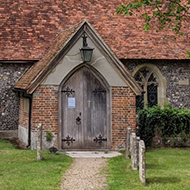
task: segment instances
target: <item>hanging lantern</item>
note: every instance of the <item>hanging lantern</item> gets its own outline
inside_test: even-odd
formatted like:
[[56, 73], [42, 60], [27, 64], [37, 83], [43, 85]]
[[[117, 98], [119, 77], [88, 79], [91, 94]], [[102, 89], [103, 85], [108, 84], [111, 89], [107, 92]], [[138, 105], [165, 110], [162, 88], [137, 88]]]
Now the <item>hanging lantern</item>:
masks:
[[92, 55], [94, 48], [88, 47], [87, 40], [87, 36], [84, 34], [82, 38], [83, 38], [83, 46], [80, 50], [81, 54], [81, 58], [83, 62], [90, 62], [91, 60]]

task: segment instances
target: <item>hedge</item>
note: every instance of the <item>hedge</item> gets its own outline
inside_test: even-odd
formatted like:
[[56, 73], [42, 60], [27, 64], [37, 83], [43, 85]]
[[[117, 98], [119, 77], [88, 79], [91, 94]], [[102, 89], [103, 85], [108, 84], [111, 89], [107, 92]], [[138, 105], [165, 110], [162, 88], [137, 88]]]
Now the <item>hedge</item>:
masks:
[[184, 136], [190, 136], [190, 110], [186, 108], [184, 109], [175, 108], [171, 108], [171, 105], [167, 102], [162, 109], [158, 104], [157, 106], [149, 107], [137, 111], [138, 116], [137, 127], [137, 134], [139, 135], [142, 140], [144, 140], [147, 147], [151, 146], [152, 140], [155, 135], [155, 130], [158, 129], [161, 131], [161, 136], [164, 137], [175, 137], [183, 135]]

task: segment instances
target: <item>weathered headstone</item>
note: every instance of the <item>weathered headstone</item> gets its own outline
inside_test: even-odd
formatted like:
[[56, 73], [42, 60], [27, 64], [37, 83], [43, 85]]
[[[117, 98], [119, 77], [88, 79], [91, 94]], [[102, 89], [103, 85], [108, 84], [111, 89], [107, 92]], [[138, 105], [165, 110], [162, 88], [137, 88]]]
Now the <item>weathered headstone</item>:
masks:
[[136, 140], [137, 144], [137, 168], [139, 168], [139, 146], [140, 138], [141, 137], [137, 136], [137, 142]]
[[137, 159], [138, 155], [137, 154], [138, 150], [137, 152], [137, 138], [135, 133], [132, 133], [131, 138], [131, 161], [132, 169], [134, 170], [138, 170], [138, 166]]
[[146, 157], [145, 148], [145, 144], [143, 140], [140, 140], [139, 145], [139, 177], [142, 183], [146, 183]]
[[125, 152], [125, 156], [126, 158], [130, 158], [131, 153], [130, 150], [130, 140], [131, 132], [131, 128], [129, 128], [131, 127], [127, 128], [127, 134], [126, 139]]
[[37, 159], [38, 161], [42, 160], [42, 124], [40, 123], [37, 129]]

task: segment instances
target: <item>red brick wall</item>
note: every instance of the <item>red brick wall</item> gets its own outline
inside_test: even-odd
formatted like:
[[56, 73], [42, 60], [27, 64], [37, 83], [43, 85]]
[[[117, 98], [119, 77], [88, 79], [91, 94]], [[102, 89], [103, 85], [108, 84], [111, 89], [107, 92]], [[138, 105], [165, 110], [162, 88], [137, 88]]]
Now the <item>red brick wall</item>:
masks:
[[43, 131], [59, 132], [58, 131], [58, 86], [50, 86], [40, 85], [36, 90], [33, 95], [32, 110], [32, 131], [34, 131], [37, 127], [39, 123], [42, 123], [43, 127]]
[[129, 125], [133, 131], [135, 131], [136, 125], [136, 100], [135, 95], [129, 87], [113, 87], [112, 90], [112, 106], [111, 110], [112, 114], [112, 149], [123, 148], [124, 148], [126, 136], [126, 130]]
[[[128, 87], [112, 87], [112, 105], [111, 109], [112, 119], [112, 149], [119, 149], [124, 148], [126, 135], [126, 130], [129, 125], [132, 129], [132, 131], [135, 131], [136, 123], [136, 109], [135, 105], [136, 101], [135, 96], [131, 89]], [[57, 134], [58, 132], [58, 86], [44, 86], [42, 85], [37, 88], [33, 95], [32, 112], [32, 131], [35, 131], [39, 123], [42, 123], [43, 127], [43, 131], [49, 131], [53, 132]], [[22, 111], [20, 113], [20, 124], [26, 125], [25, 121], [27, 121], [25, 113]], [[21, 111], [23, 108], [23, 100], [21, 97]]]

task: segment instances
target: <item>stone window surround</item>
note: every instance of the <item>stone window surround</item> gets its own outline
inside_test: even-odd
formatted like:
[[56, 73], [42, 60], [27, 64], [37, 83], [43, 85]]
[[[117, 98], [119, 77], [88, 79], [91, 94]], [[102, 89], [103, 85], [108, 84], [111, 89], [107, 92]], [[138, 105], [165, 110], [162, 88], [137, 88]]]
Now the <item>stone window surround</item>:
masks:
[[158, 85], [158, 104], [162, 106], [163, 106], [164, 103], [167, 102], [166, 93], [166, 89], [167, 85], [166, 78], [165, 78], [157, 67], [158, 66], [156, 66], [152, 64], [147, 63], [139, 65], [135, 68], [135, 69], [132, 74], [133, 77], [141, 70], [145, 68], [146, 68], [153, 72], [153, 74], [157, 77]]

